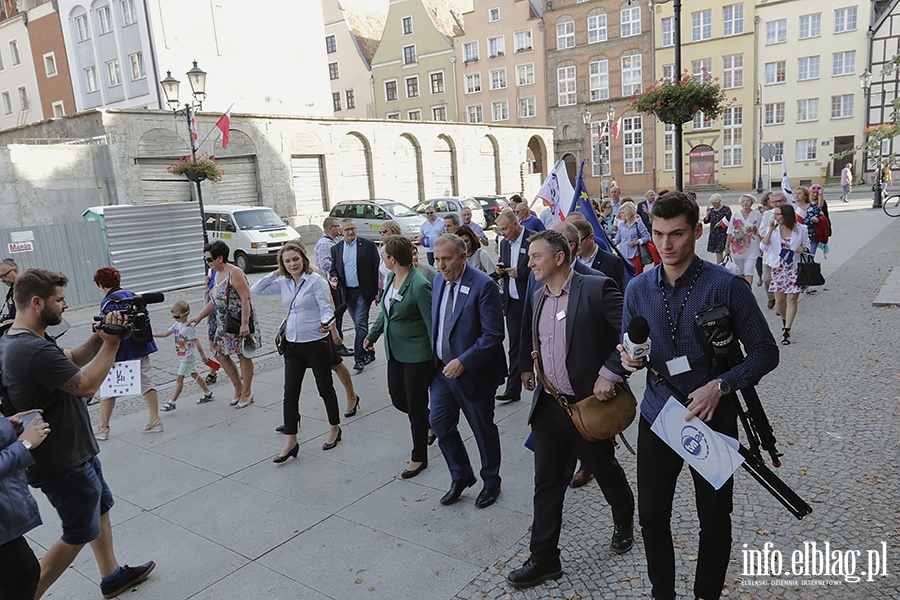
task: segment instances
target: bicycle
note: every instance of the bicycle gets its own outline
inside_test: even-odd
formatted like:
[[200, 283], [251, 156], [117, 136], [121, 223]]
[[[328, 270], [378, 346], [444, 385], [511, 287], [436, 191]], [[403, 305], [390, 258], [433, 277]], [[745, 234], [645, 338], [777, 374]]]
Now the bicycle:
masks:
[[890, 217], [900, 217], [900, 194], [896, 194], [889, 197], [882, 202], [883, 211]]

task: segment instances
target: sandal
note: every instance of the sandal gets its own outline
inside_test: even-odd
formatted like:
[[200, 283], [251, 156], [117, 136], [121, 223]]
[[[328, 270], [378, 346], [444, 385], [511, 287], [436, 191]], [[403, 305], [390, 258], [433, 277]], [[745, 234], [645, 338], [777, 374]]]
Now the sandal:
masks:
[[783, 328], [783, 338], [781, 342], [782, 345], [789, 345], [791, 344], [790, 333], [790, 328]]
[[177, 408], [176, 403], [170, 400], [163, 404], [163, 405], [160, 410], [167, 412], [175, 410]]
[[217, 373], [215, 372], [210, 372], [205, 378], [205, 382], [208, 384], [212, 384], [216, 383], [217, 377]]

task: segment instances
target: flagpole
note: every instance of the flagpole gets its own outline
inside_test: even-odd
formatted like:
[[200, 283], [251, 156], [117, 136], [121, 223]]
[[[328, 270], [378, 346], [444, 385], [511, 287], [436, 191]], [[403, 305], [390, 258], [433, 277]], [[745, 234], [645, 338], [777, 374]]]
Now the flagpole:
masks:
[[[201, 182], [199, 179], [194, 181], [196, 188], [202, 226], [204, 246], [209, 243], [208, 235], [205, 222], [206, 220], [202, 197]], [[191, 151], [193, 161], [196, 162], [197, 156], [197, 150], [191, 122], [191, 117], [193, 112], [193, 105], [185, 103], [185, 113], [188, 127]]]
[[[206, 140], [207, 140], [209, 136], [215, 128], [215, 127], [209, 130], [209, 131], [203, 139], [198, 145], [198, 150], [202, 145]], [[229, 113], [234, 104], [234, 103], [231, 104], [227, 110], [223, 114]]]

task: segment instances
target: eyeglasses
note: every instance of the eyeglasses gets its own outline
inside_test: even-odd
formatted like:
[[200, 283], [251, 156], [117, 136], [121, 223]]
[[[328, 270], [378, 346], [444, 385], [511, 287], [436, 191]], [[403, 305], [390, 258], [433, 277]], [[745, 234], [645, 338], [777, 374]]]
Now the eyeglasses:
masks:
[[190, 313], [184, 313], [178, 315], [174, 314], [170, 315], [176, 320]]
[[357, 229], [357, 227], [346, 227], [342, 229], [345, 232], [356, 231]]
[[215, 259], [211, 257], [204, 257], [205, 262], [208, 263], [212, 263]]
[[580, 242], [583, 242], [591, 238], [593, 236], [589, 235], [586, 235], [580, 238]]
[[15, 269], [10, 269], [0, 275], [0, 279], [4, 279]]
[[426, 215], [432, 215], [437, 214], [433, 211], [429, 212], [426, 212]]

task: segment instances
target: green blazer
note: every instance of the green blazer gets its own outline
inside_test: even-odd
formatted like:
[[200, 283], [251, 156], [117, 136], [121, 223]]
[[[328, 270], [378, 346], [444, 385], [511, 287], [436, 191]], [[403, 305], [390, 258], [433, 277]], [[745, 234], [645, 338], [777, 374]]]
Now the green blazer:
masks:
[[[385, 336], [385, 350], [388, 357], [403, 363], [416, 363], [432, 361], [432, 284], [416, 269], [412, 267], [399, 290], [401, 300], [392, 302], [388, 315], [382, 301], [382, 309], [366, 338], [374, 344], [384, 332]], [[395, 275], [391, 273], [386, 277], [383, 300], [387, 298], [387, 290], [392, 286]]]

